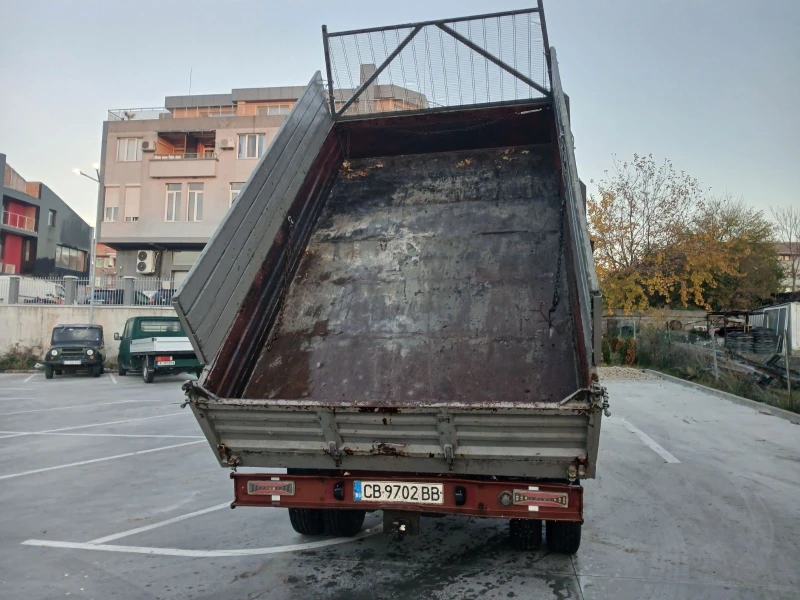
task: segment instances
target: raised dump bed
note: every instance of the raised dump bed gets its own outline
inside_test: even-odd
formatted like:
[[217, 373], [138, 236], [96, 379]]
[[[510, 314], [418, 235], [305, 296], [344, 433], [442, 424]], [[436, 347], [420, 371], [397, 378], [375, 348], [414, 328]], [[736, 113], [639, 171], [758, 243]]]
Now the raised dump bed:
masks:
[[[236, 474], [236, 505], [291, 506], [292, 525], [302, 533], [354, 534], [363, 503], [384, 510], [387, 528], [398, 537], [417, 528], [414, 518], [396, 516], [429, 512], [512, 518], [512, 537], [532, 543], [543, 520], [574, 524], [582, 521], [581, 479], [594, 476], [602, 411], [608, 404], [594, 372], [601, 308], [586, 225], [584, 199], [575, 165], [568, 112], [552, 50], [546, 55], [553, 74], [546, 88], [520, 75], [543, 96], [505, 102], [384, 113], [355, 98], [395, 88], [369, 89], [384, 68], [420, 30], [435, 26], [459, 39], [456, 22], [433, 22], [401, 26], [410, 32], [380, 67], [362, 68], [362, 84], [348, 101], [342, 90], [327, 90], [316, 73], [173, 301], [198, 356], [207, 366], [199, 382], [185, 386], [189, 402], [221, 465], [233, 467], [287, 467], [289, 474]], [[577, 549], [574, 529], [552, 527], [561, 550]], [[500, 14], [499, 19], [539, 13], [537, 9]], [[330, 35], [370, 35], [371, 30]]]

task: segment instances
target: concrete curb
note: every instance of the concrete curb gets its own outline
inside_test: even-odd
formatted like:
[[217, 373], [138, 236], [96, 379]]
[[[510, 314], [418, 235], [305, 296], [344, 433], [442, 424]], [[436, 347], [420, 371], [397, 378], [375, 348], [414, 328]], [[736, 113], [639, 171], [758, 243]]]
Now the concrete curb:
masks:
[[771, 406], [764, 403], [752, 400], [726, 392], [712, 388], [653, 370], [649, 369], [643, 369], [643, 372], [656, 376], [668, 381], [715, 396], [734, 403], [752, 408], [762, 413], [764, 413], [797, 423], [800, 423], [800, 414]]

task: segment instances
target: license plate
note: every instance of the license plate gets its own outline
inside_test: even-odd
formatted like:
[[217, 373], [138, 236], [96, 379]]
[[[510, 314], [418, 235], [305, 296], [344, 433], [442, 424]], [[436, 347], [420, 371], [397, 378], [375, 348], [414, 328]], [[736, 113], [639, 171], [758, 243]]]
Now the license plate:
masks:
[[443, 484], [379, 481], [354, 481], [354, 501], [387, 503], [424, 504], [435, 504], [440, 505], [444, 503], [443, 492]]
[[157, 363], [156, 361], [156, 366], [170, 366], [175, 365], [175, 361], [158, 361]]
[[81, 365], [81, 361], [79, 360], [64, 360], [63, 363], [65, 365]]

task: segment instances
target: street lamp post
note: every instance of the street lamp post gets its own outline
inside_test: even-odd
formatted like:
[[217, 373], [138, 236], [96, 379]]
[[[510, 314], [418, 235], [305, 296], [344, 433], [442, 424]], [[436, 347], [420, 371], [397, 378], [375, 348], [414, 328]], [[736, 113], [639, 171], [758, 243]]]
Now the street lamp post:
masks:
[[[95, 276], [96, 249], [100, 224], [100, 215], [96, 202], [95, 204], [95, 225], [91, 229], [91, 236], [90, 269], [89, 274], [90, 278], [89, 293], [89, 324], [93, 324], [94, 310]], [[100, 185], [101, 181], [99, 168], [101, 166], [97, 163], [93, 163], [91, 167], [95, 170], [96, 178], [90, 175], [85, 173], [78, 168], [73, 169], [73, 173], [90, 179]]]

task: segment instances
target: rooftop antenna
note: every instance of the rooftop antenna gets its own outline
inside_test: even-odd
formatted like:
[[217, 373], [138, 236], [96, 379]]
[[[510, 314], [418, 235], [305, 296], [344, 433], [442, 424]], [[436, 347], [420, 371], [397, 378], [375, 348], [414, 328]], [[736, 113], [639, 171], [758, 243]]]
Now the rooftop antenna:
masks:
[[191, 95], [192, 81], [192, 68], [190, 68], [189, 81], [189, 95]]

